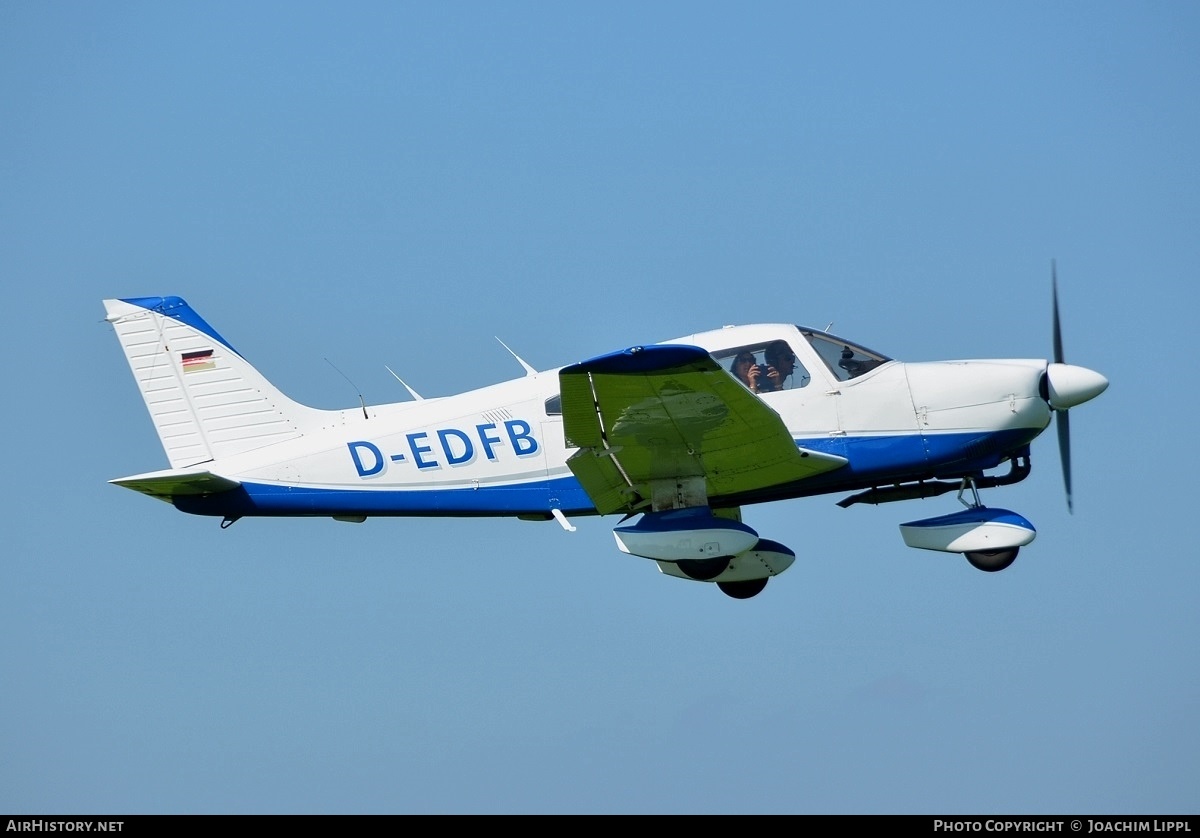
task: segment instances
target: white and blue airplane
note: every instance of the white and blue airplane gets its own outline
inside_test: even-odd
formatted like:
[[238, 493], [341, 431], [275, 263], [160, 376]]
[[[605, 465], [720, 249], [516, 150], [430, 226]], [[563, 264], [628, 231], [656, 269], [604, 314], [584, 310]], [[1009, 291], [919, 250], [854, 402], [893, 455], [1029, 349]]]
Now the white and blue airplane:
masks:
[[832, 493], [849, 494], [837, 505], [876, 504], [959, 492], [960, 511], [900, 525], [903, 541], [910, 547], [961, 554], [981, 571], [1002, 571], [1037, 534], [1032, 523], [1016, 513], [982, 504], [977, 490], [1019, 482], [1030, 474], [1030, 444], [1056, 418], [1068, 504], [1071, 498], [1068, 410], [1104, 392], [1109, 381], [1093, 370], [1064, 363], [1055, 283], [1053, 306], [1054, 359], [1047, 360], [970, 360], [904, 363], [818, 329], [778, 323], [734, 326], [618, 351], [541, 373], [523, 362], [524, 377], [456, 395], [399, 402], [334, 410], [314, 409], [287, 398], [179, 296], [108, 299], [104, 304], [166, 453], [171, 468], [110, 481], [165, 501], [184, 512], [222, 518], [221, 527], [254, 516], [319, 516], [358, 523], [375, 516], [502, 516], [557, 522], [570, 532], [575, 516], [619, 515], [614, 534], [620, 551], [653, 560], [665, 575], [716, 584], [730, 598], [750, 599], [795, 562], [795, 551], [761, 536], [741, 519], [743, 506]]

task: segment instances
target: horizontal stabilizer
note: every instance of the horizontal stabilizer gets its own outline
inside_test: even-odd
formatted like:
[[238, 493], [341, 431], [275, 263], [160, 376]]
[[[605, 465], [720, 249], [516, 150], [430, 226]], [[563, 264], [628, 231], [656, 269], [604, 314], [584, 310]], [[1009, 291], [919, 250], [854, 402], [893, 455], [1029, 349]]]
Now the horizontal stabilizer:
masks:
[[119, 485], [168, 502], [175, 496], [195, 496], [216, 494], [238, 488], [241, 484], [237, 481], [222, 477], [207, 471], [184, 471], [169, 470], [148, 473], [110, 480], [112, 484]]

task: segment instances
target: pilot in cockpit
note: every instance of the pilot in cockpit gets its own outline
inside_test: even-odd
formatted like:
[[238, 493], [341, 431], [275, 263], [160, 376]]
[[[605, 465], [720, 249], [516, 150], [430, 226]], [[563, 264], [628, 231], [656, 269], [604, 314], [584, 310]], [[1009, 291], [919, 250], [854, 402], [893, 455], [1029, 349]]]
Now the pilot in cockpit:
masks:
[[778, 340], [767, 346], [764, 355], [766, 363], [764, 368], [760, 367], [760, 373], [757, 382], [757, 388], [751, 388], [756, 392], [771, 392], [785, 389], [787, 380], [792, 374], [795, 367], [796, 357], [786, 341]]

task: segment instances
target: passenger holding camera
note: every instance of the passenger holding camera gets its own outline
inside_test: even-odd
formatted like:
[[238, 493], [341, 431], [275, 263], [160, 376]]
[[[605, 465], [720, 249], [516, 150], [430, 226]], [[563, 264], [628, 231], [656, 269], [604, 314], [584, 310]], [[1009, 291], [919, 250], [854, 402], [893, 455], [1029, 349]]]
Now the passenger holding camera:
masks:
[[748, 351], [743, 351], [736, 356], [732, 365], [731, 371], [737, 379], [754, 393], [759, 392], [758, 383], [761, 373], [761, 368], [757, 365], [755, 355]]
[[795, 357], [790, 348], [784, 341], [777, 341], [768, 346], [764, 355], [767, 364], [757, 364], [754, 354], [746, 350], [737, 355], [732, 366], [733, 374], [754, 393], [772, 392], [784, 389], [785, 380], [793, 373]]

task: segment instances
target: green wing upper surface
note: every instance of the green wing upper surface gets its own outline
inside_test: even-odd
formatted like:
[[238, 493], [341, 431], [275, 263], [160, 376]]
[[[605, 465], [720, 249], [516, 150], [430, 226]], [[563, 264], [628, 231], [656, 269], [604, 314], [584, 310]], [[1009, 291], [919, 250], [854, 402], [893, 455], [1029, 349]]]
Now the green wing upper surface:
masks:
[[678, 345], [653, 345], [623, 350], [563, 368], [560, 373], [564, 430], [568, 445], [580, 448], [567, 462], [601, 514], [632, 510], [650, 496], [649, 482], [674, 478], [703, 478], [708, 497], [730, 495], [793, 482], [841, 467], [846, 459], [798, 447], [778, 413], [743, 386], [700, 347]]

